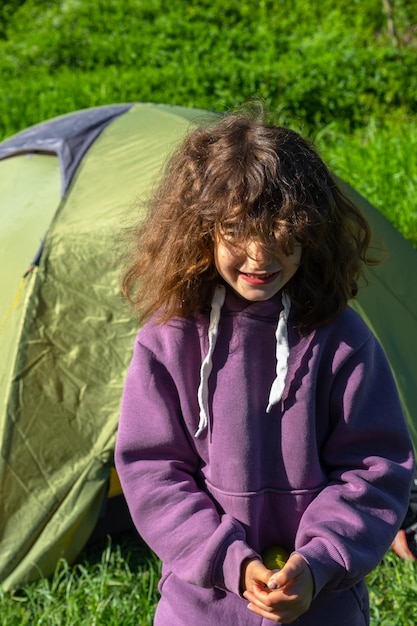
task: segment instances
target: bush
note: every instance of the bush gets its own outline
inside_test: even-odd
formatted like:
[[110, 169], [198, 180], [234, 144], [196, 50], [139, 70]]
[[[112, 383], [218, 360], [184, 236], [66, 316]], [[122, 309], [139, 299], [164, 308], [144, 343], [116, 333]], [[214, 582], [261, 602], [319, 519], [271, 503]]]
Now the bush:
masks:
[[[412, 22], [414, 0], [395, 0], [395, 38], [389, 29], [381, 0], [353, 0], [342, 5], [334, 0], [258, 0], [197, 0], [191, 3], [186, 0], [7, 0], [0, 10], [0, 139], [36, 123], [70, 111], [104, 104], [140, 101], [159, 102], [222, 111], [233, 109], [247, 99], [258, 96], [266, 102], [272, 121], [291, 126], [313, 136], [326, 129], [327, 144], [338, 172], [361, 191], [392, 220], [396, 227], [416, 246], [415, 175], [407, 164], [412, 153], [411, 141], [416, 133], [414, 121], [417, 111], [417, 75], [414, 70], [417, 39], [417, 25]], [[381, 172], [380, 162], [395, 174], [395, 185], [386, 185], [389, 175]], [[353, 154], [358, 178], [349, 168]], [[380, 132], [371, 134], [372, 123]]]
[[[261, 1], [257, 3], [237, 0], [202, 0], [191, 4], [184, 0], [54, 0], [15, 0], [6, 4], [3, 13], [5, 40], [0, 42], [0, 134], [4, 136], [45, 118], [77, 108], [119, 101], [145, 100], [193, 106], [223, 111], [254, 95], [261, 96], [270, 107], [291, 123], [300, 122], [311, 128], [335, 122], [346, 131], [365, 125], [371, 116], [381, 119], [397, 107], [415, 115], [417, 103], [417, 77], [413, 69], [415, 58], [414, 40], [409, 37], [407, 46], [395, 47], [386, 32], [381, 0], [354, 0], [341, 8], [334, 0]], [[409, 2], [397, 0], [400, 33], [411, 33]]]

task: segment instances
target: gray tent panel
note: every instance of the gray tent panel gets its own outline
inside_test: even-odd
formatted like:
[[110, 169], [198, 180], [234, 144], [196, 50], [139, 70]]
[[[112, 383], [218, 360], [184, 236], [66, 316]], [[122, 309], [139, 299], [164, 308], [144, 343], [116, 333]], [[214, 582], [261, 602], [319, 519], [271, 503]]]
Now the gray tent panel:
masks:
[[34, 126], [17, 134], [0, 144], [0, 159], [24, 153], [54, 153], [59, 157], [62, 180], [62, 196], [64, 195], [80, 162], [90, 146], [98, 136], [111, 121], [131, 108], [131, 104], [121, 105], [105, 106], [88, 109], [58, 117], [46, 122]]

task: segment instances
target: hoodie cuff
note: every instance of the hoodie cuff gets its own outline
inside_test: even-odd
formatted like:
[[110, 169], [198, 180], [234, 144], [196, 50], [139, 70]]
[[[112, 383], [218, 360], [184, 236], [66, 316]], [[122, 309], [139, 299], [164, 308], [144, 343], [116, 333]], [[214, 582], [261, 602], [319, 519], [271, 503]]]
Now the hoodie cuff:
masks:
[[236, 540], [229, 544], [224, 555], [224, 559], [221, 569], [223, 573], [221, 584], [216, 584], [216, 586], [232, 592], [240, 596], [241, 594], [241, 570], [243, 561], [247, 559], [261, 559], [260, 555], [249, 547], [243, 540]]
[[325, 546], [320, 545], [315, 545], [314, 555], [311, 549], [305, 548], [296, 549], [295, 552], [299, 554], [306, 562], [312, 573], [314, 584], [314, 599], [323, 588], [328, 587], [335, 589], [340, 585], [346, 576], [346, 572], [344, 568], [335, 561], [340, 560], [340, 556], [338, 552], [334, 553], [334, 559]]

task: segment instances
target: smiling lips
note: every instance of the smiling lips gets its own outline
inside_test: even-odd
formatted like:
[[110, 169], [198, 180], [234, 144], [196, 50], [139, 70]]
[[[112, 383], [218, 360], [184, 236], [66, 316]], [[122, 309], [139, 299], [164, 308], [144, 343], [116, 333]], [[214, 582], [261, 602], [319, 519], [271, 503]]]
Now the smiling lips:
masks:
[[240, 272], [241, 277], [247, 282], [254, 285], [264, 285], [274, 281], [280, 272], [259, 274], [255, 274]]

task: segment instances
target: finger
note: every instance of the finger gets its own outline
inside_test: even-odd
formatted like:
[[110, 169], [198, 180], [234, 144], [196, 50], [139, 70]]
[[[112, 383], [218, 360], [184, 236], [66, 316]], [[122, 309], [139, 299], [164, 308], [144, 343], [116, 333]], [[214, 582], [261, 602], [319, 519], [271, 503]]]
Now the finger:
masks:
[[296, 588], [287, 586], [285, 589], [273, 591], [270, 591], [266, 589], [254, 589], [243, 594], [247, 600], [261, 609], [267, 612], [272, 612], [278, 609], [282, 612], [287, 610], [299, 610], [300, 614], [305, 611], [308, 606], [304, 606], [304, 596], [298, 592]]
[[267, 586], [270, 591], [282, 589], [284, 587], [285, 583], [283, 585], [281, 580], [280, 582], [275, 575], [274, 576], [273, 574], [269, 580], [268, 579]]
[[306, 611], [298, 606], [291, 603], [284, 603], [274, 607], [266, 606], [256, 600], [248, 603], [247, 608], [258, 615], [273, 621], [285, 624], [290, 624], [301, 616]]
[[248, 591], [243, 594], [250, 604], [258, 608], [258, 609], [266, 614], [272, 614], [278, 611], [281, 613], [290, 609], [298, 600], [297, 596], [288, 596], [287, 594], [280, 592], [271, 593], [259, 591]]
[[243, 595], [248, 601], [252, 605], [268, 613], [273, 611], [272, 605], [266, 602], [268, 598], [268, 594], [255, 593], [252, 591], [247, 591]]
[[248, 609], [254, 613], [262, 617], [277, 623], [284, 624], [290, 624], [296, 620], [302, 615], [302, 612], [290, 610], [286, 610], [270, 612], [265, 611], [250, 602], [247, 606]]
[[294, 553], [290, 558], [282, 569], [275, 573], [273, 573], [267, 584], [267, 585], [270, 590], [283, 588], [298, 577], [304, 572], [306, 565], [305, 561], [298, 554]]
[[267, 595], [264, 602], [253, 593], [244, 594], [249, 603], [248, 608], [252, 611], [263, 617], [286, 624], [292, 622], [305, 613], [309, 606], [309, 603], [305, 603], [302, 599], [295, 595], [289, 596], [284, 592], [274, 592]]
[[281, 615], [276, 613], [275, 614], [266, 612], [251, 603], [250, 602], [247, 606], [248, 609], [254, 613], [273, 622], [284, 624], [286, 623], [283, 619]]

